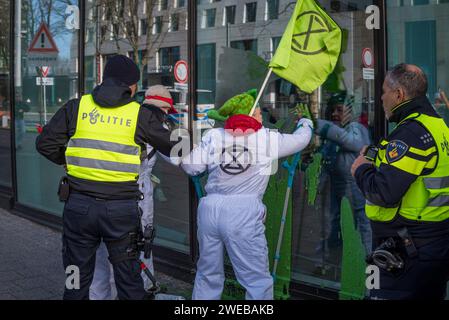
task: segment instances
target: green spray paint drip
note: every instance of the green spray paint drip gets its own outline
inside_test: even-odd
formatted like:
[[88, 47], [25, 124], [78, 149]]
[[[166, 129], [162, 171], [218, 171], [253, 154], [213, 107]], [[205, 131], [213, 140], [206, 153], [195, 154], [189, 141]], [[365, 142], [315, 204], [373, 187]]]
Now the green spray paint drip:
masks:
[[[224, 287], [222, 295], [222, 300], [244, 300], [246, 291], [238, 282], [236, 279], [235, 273], [231, 267], [227, 271], [225, 268], [225, 280]], [[225, 251], [224, 262], [225, 266], [231, 266], [231, 262], [229, 256]]]
[[362, 243], [361, 237], [359, 233], [355, 228], [354, 219], [350, 203], [348, 199], [344, 197], [341, 204], [341, 227], [343, 243], [342, 272], [341, 270], [341, 289], [339, 294], [340, 300], [359, 300], [364, 299], [366, 286], [365, 284], [366, 276], [365, 249]]
[[314, 205], [315, 203], [318, 190], [319, 183], [319, 179], [321, 170], [322, 154], [320, 153], [315, 153], [313, 156], [313, 161], [310, 163], [305, 171], [306, 188], [308, 196], [308, 205]]
[[[270, 177], [269, 183], [266, 191], [264, 195], [263, 202], [267, 208], [267, 212], [265, 224], [266, 229], [265, 234], [267, 241], [269, 255], [270, 273], [273, 268], [274, 260], [281, 222], [282, 213], [288, 182], [288, 174], [287, 170], [279, 169], [278, 173]], [[274, 299], [285, 300], [290, 298], [289, 290], [291, 279], [291, 268], [292, 260], [291, 256], [292, 232], [292, 193], [290, 193], [289, 202], [280, 254], [280, 259], [277, 268], [276, 276], [274, 280]], [[241, 300], [245, 298], [245, 290], [237, 281], [233, 272], [226, 272], [224, 287], [222, 298], [228, 300]], [[293, 122], [284, 121], [276, 123], [287, 132], [293, 131], [296, 126]], [[229, 259], [226, 254], [225, 259], [225, 264], [230, 265]], [[292, 130], [284, 128], [290, 126]], [[288, 159], [290, 163], [293, 157]]]
[[235, 279], [226, 279], [225, 282], [224, 289], [222, 295], [222, 299], [225, 300], [244, 300], [246, 291]]

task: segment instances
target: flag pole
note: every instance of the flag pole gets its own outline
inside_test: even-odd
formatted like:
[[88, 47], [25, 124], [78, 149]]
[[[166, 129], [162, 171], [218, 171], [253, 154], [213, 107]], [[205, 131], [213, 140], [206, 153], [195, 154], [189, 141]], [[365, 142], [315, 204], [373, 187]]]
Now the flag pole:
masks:
[[272, 68], [269, 68], [269, 70], [264, 81], [260, 90], [253, 106], [250, 113], [249, 112], [249, 116], [253, 116], [253, 114], [258, 103], [262, 95], [270, 77], [273, 70]]

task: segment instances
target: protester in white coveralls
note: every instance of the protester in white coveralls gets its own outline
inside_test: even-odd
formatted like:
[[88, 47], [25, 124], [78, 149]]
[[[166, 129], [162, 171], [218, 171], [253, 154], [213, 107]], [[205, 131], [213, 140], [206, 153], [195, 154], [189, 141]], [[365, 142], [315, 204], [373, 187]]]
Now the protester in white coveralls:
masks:
[[[105, 244], [102, 242], [97, 251], [96, 256], [96, 262], [94, 276], [89, 292], [91, 300], [108, 300], [115, 299], [116, 295], [116, 290], [114, 280], [112, 273], [112, 267], [108, 259], [108, 253]], [[148, 225], [153, 225], [153, 215], [154, 211], [153, 194], [153, 184], [151, 178], [153, 168], [156, 162], [156, 157], [154, 149], [149, 145], [147, 145], [146, 156], [142, 161], [140, 168], [138, 184], [139, 188], [145, 198], [138, 203], [142, 213], [141, 222], [143, 230]], [[142, 107], [153, 108], [158, 107], [168, 114], [173, 113], [177, 113], [173, 106], [173, 100], [168, 90], [163, 85], [156, 85], [149, 88], [146, 92]], [[142, 252], [141, 259], [154, 275], [153, 261], [152, 256], [148, 259], [144, 259]], [[147, 290], [153, 286], [150, 280], [142, 271], [144, 287]]]
[[257, 108], [253, 117], [248, 116], [255, 99], [255, 89], [229, 99], [218, 111], [214, 110], [208, 113], [209, 118], [225, 121], [225, 127], [212, 129], [203, 136], [202, 141], [190, 154], [182, 160], [182, 168], [190, 175], [195, 176], [207, 171], [209, 175], [205, 189], [207, 195], [201, 199], [198, 209], [198, 237], [200, 252], [192, 298], [196, 300], [220, 299], [224, 285], [224, 248], [227, 251], [238, 281], [246, 290], [246, 299], [273, 300], [273, 280], [269, 272], [268, 251], [264, 224], [266, 208], [262, 201], [273, 168], [272, 161], [302, 151], [311, 141], [313, 125], [309, 119], [299, 119], [297, 130], [292, 134], [281, 134], [262, 127], [261, 111]]

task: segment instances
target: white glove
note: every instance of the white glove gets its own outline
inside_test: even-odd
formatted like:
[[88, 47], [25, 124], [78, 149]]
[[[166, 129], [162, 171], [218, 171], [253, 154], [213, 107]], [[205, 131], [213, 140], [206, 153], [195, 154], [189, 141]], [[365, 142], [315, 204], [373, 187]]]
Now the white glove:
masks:
[[303, 127], [309, 127], [312, 131], [314, 127], [313, 124], [312, 120], [306, 118], [302, 118], [298, 121], [297, 128], [298, 128], [302, 126]]

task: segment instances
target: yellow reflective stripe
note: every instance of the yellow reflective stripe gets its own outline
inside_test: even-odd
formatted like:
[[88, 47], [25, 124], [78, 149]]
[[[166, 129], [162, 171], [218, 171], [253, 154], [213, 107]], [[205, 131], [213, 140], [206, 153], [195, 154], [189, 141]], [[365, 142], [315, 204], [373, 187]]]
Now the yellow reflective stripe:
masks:
[[101, 150], [113, 151], [114, 152], [132, 155], [139, 155], [140, 148], [133, 145], [129, 145], [118, 143], [101, 140], [88, 139], [82, 138], [73, 138], [69, 140], [68, 147], [73, 148], [77, 147], [80, 148], [85, 148]]
[[94, 168], [79, 167], [79, 166], [67, 164], [67, 168], [69, 172], [72, 172], [68, 175], [78, 178], [87, 180], [98, 181], [118, 182], [122, 182], [137, 181], [138, 177], [138, 174], [134, 173], [121, 172], [115, 171], [111, 171], [102, 169]]
[[98, 169], [117, 172], [123, 172], [135, 174], [138, 174], [140, 166], [135, 164], [124, 163], [118, 162], [93, 159], [79, 157], [75, 157], [67, 156], [66, 158], [67, 164], [68, 164], [80, 167]]
[[432, 147], [426, 150], [422, 150], [417, 148], [411, 147], [409, 148], [409, 152], [411, 152], [418, 155], [423, 156], [428, 156], [433, 153], [438, 151], [437, 150], [436, 147]]
[[383, 159], [382, 162], [383, 163], [397, 168], [408, 173], [416, 175], [420, 175], [422, 172], [423, 168], [425, 168], [427, 162], [417, 160], [407, 156], [404, 156], [404, 157], [397, 161], [390, 163], [388, 163], [386, 159]]
[[103, 150], [82, 148], [71, 147], [66, 150], [66, 157], [72, 156], [93, 159], [97, 160], [102, 160], [116, 162], [131, 164], [135, 164], [140, 165], [140, 157], [135, 155], [130, 155]]

